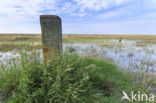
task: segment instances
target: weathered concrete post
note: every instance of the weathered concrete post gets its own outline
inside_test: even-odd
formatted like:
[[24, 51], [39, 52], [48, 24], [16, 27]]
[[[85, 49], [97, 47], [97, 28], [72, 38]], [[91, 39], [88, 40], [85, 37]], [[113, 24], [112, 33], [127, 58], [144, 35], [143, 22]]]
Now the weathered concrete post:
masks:
[[45, 64], [47, 60], [51, 60], [53, 63], [53, 60], [54, 56], [62, 54], [62, 25], [61, 18], [55, 15], [40, 15], [40, 20], [42, 35], [43, 52], [43, 53]]

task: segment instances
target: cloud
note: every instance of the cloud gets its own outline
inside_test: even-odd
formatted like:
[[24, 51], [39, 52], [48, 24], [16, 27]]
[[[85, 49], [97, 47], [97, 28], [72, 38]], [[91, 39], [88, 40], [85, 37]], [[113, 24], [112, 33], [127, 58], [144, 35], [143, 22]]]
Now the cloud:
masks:
[[[124, 27], [126, 29], [125, 30], [129, 31], [128, 24], [123, 24], [123, 22], [125, 23], [129, 23], [130, 27], [134, 29], [133, 26], [137, 24], [138, 27], [134, 26], [139, 30], [143, 24], [145, 29], [146, 24], [150, 24], [154, 26], [150, 28], [154, 28], [155, 24], [150, 21], [155, 20], [156, 20], [156, 5], [156, 0], [0, 0], [0, 23], [1, 21], [0, 28], [0, 32], [22, 32], [22, 29], [25, 33], [26, 31], [33, 32], [40, 32], [39, 21], [39, 15], [42, 14], [55, 14], [60, 16], [64, 19], [63, 24], [69, 23], [73, 24], [71, 26], [67, 25], [64, 25], [65, 27], [64, 31], [67, 32], [74, 31], [78, 33], [82, 32], [91, 33], [88, 31], [95, 32], [102, 32], [102, 28], [101, 26], [99, 30], [98, 28], [99, 25], [100, 25], [108, 29], [103, 31], [104, 32], [108, 33], [109, 27], [115, 27], [114, 31], [117, 31], [117, 28], [121, 33]], [[97, 26], [96, 29], [95, 28], [89, 26]], [[80, 22], [82, 22], [82, 24], [76, 24]], [[88, 28], [86, 24], [90, 24], [88, 26]], [[114, 25], [118, 25], [120, 27], [118, 27]], [[115, 23], [113, 23], [117, 21], [119, 22]], [[95, 25], [91, 25], [94, 24], [95, 22]], [[110, 31], [113, 32], [113, 30]], [[135, 31], [138, 32], [140, 31]]]
[[131, 1], [133, 0], [129, 1], [128, 0], [127, 4], [125, 4], [121, 6], [115, 7], [115, 10], [112, 6], [112, 8], [107, 10], [103, 10], [103, 12], [100, 12], [97, 17], [98, 18], [104, 19], [117, 18], [117, 17], [122, 18], [126, 17], [128, 18], [133, 17], [135, 19], [149, 17], [154, 17], [152, 16], [156, 17], [155, 15], [156, 13], [155, 14], [156, 8], [156, 6], [153, 5], [156, 5], [156, 1], [152, 0], [154, 1], [150, 0], [152, 1], [147, 0], [143, 0]]
[[83, 9], [98, 10], [111, 8], [111, 7], [123, 5], [129, 2], [131, 0], [72, 0], [77, 3], [77, 5], [81, 7]]
[[44, 11], [49, 10], [49, 13], [55, 13], [56, 7], [57, 9], [56, 4], [59, 0], [26, 0], [28, 1], [22, 0], [1, 0], [0, 7], [1, 7], [0, 12], [1, 13], [5, 13], [3, 14], [7, 15], [12, 18], [16, 18], [18, 19], [22, 17], [22, 18], [31, 17], [29, 18], [34, 18], [40, 14], [45, 13], [41, 11]]
[[85, 12], [84, 12], [78, 9], [81, 9], [77, 6], [73, 5], [73, 3], [71, 2], [65, 2], [62, 6], [62, 8], [60, 8], [60, 13], [68, 14], [69, 15], [74, 16], [81, 17], [85, 16]]
[[120, 15], [124, 16], [126, 13], [126, 15], [130, 13], [132, 13], [126, 9], [122, 8], [123, 9], [119, 8], [121, 9], [112, 10], [104, 13], [99, 14], [98, 18], [104, 19], [113, 18], [111, 17], [122, 16]]
[[113, 16], [120, 15], [132, 12], [140, 7], [139, 11], [141, 9], [156, 7], [150, 5], [156, 4], [156, 1], [154, 0], [136, 0], [138, 1], [130, 0], [73, 0], [69, 1], [55, 0], [26, 0], [28, 1], [22, 0], [1, 0], [0, 7], [1, 7], [0, 12], [6, 15], [16, 18], [22, 17], [23, 18], [37, 19], [38, 15], [43, 14], [50, 14], [67, 15], [79, 17], [83, 17], [89, 15], [94, 15], [94, 13], [92, 12], [101, 11], [97, 14], [100, 16], [104, 18], [108, 18]]

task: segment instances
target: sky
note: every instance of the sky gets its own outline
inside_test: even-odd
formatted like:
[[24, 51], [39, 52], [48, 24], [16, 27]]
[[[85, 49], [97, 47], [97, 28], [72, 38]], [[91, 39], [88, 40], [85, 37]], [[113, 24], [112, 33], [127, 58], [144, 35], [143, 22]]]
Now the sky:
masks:
[[39, 15], [57, 15], [61, 17], [62, 19], [63, 30], [63, 34], [139, 34], [156, 35], [156, 0], [0, 0], [0, 33], [41, 33], [39, 18]]

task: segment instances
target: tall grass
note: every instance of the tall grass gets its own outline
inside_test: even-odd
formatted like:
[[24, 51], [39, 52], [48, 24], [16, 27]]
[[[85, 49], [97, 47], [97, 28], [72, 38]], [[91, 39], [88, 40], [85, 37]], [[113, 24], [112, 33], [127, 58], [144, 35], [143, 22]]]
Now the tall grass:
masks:
[[133, 84], [131, 75], [124, 74], [123, 72], [118, 69], [112, 64], [103, 60], [87, 57], [81, 57], [75, 54], [70, 54], [66, 52], [61, 56], [55, 57], [52, 65], [50, 60], [47, 64], [43, 63], [39, 53], [33, 52], [29, 52], [24, 50], [20, 52], [19, 59], [14, 58], [9, 66], [5, 65], [0, 67], [0, 93], [2, 94], [2, 98], [1, 102], [12, 103], [121, 103], [122, 91], [138, 90], [142, 88], [137, 84]]

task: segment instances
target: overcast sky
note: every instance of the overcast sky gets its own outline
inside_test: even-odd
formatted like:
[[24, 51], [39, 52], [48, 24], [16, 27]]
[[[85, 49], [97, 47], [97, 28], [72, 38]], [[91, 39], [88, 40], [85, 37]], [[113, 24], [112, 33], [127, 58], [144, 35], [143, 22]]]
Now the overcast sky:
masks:
[[156, 0], [0, 0], [0, 33], [39, 33], [41, 32], [40, 28], [39, 17], [40, 14], [52, 14], [57, 15], [61, 17], [63, 22], [63, 33], [90, 34], [156, 34]]

